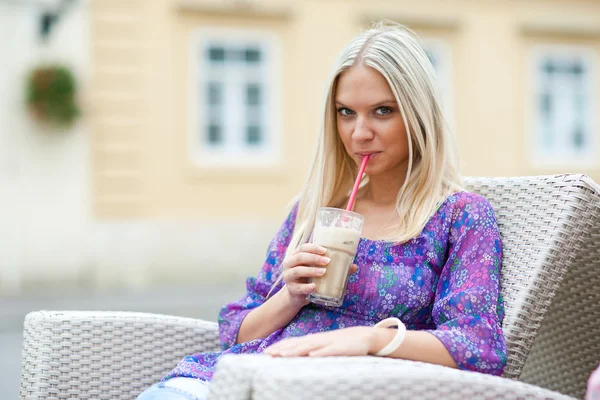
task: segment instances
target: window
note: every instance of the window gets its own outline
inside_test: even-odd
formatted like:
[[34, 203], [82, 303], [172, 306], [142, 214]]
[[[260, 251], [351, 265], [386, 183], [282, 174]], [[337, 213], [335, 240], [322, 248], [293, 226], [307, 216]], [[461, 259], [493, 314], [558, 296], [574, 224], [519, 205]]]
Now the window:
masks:
[[569, 164], [593, 161], [595, 157], [595, 145], [592, 133], [592, 73], [593, 69], [590, 54], [581, 47], [539, 47], [534, 53], [533, 71], [534, 87], [534, 158], [537, 162], [556, 164]]
[[452, 99], [452, 80], [451, 57], [450, 49], [446, 42], [440, 39], [430, 38], [423, 38], [423, 44], [424, 48], [432, 64], [436, 74], [437, 82], [441, 98], [442, 106], [446, 120], [450, 128], [454, 129], [454, 113]]
[[279, 85], [277, 79], [277, 41], [269, 34], [251, 31], [222, 31], [198, 32], [192, 43], [192, 67], [195, 74], [196, 89], [192, 96], [192, 116], [194, 121], [192, 127], [193, 159], [202, 165], [228, 165], [267, 164], [273, 163], [278, 156], [278, 102], [276, 89]]

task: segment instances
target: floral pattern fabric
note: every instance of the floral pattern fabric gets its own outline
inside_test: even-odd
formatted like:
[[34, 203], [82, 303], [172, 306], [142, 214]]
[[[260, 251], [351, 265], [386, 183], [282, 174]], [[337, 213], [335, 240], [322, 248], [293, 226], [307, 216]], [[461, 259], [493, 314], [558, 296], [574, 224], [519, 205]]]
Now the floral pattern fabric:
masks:
[[585, 400], [600, 400], [600, 365], [591, 375], [588, 380], [587, 385], [587, 389], [586, 393]]
[[[501, 327], [504, 311], [499, 282], [502, 257], [502, 244], [493, 209], [486, 199], [473, 193], [459, 192], [448, 197], [429, 220], [420, 235], [402, 244], [361, 238], [355, 260], [359, 270], [350, 276], [342, 306], [338, 308], [310, 304], [304, 307], [287, 326], [264, 338], [236, 344], [237, 334], [246, 315], [264, 302], [277, 274], [293, 232], [297, 210], [295, 206], [269, 246], [266, 261], [257, 276], [248, 278], [246, 283], [247, 293], [239, 300], [225, 305], [220, 311], [218, 319], [222, 351], [201, 353], [185, 357], [164, 380], [177, 376], [192, 377], [207, 381], [211, 379], [217, 362], [223, 354], [259, 353], [272, 344], [285, 338], [356, 326], [373, 326], [380, 320], [390, 317], [399, 317], [409, 330], [425, 330], [436, 336], [445, 346], [459, 368], [497, 375], [501, 374], [507, 360], [507, 349]], [[283, 287], [283, 281], [273, 291], [272, 295]]]

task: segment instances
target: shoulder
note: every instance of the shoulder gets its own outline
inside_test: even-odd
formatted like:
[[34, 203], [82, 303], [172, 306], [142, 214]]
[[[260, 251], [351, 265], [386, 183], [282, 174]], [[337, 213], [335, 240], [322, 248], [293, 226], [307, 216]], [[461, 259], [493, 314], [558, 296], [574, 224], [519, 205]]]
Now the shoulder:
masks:
[[298, 197], [294, 197], [285, 207], [287, 215], [283, 223], [283, 227], [289, 230], [293, 230], [295, 226], [298, 214], [299, 206], [300, 202]]
[[297, 216], [300, 204], [300, 197], [296, 196], [289, 202], [286, 208], [289, 210], [288, 219], [290, 219], [294, 223]]
[[474, 193], [465, 191], [461, 191], [448, 196], [442, 207], [446, 207], [446, 214], [451, 216], [453, 224], [459, 223], [469, 226], [476, 222], [479, 223], [487, 221], [495, 223], [495, 217], [492, 205], [484, 196]]
[[452, 209], [457, 210], [461, 210], [477, 208], [492, 208], [492, 207], [488, 200], [483, 196], [476, 193], [465, 191], [461, 191], [450, 195], [446, 199], [444, 203], [449, 205]]

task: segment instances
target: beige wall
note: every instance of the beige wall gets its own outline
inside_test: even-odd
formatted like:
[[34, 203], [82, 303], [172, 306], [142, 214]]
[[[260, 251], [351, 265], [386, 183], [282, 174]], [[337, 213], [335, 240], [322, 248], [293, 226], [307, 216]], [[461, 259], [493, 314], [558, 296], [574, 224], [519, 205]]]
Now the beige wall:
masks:
[[90, 211], [89, 178], [89, 144], [90, 130], [86, 120], [82, 120], [66, 129], [51, 129], [33, 119], [25, 106], [26, 94], [23, 85], [32, 69], [43, 63], [61, 63], [72, 70], [84, 102], [90, 77], [89, 71], [88, 2], [76, 2], [53, 29], [46, 41], [41, 41], [38, 30], [39, 4], [28, 2], [0, 2], [0, 94], [0, 196], [2, 203], [0, 210], [0, 240], [2, 248], [2, 260], [0, 264], [0, 295], [17, 294], [31, 283], [51, 283], [64, 285], [77, 281], [79, 270], [87, 267], [86, 237]]
[[[489, 0], [439, 1], [344, 1], [340, 0], [256, 1], [257, 7], [247, 9], [229, 1], [133, 0], [94, 0], [92, 16], [94, 81], [92, 101], [95, 212], [99, 219], [182, 217], [242, 216], [246, 213], [275, 220], [283, 216], [282, 207], [300, 188], [312, 155], [322, 107], [325, 84], [334, 61], [342, 47], [370, 19], [389, 18], [405, 23], [424, 35], [445, 38], [451, 46], [452, 58], [454, 119], [461, 155], [463, 173], [467, 175], [516, 175], [573, 172], [587, 173], [600, 182], [600, 167], [590, 168], [568, 165], [540, 168], [531, 165], [528, 138], [530, 94], [526, 63], [529, 49], [537, 43], [562, 42], [590, 45], [600, 56], [600, 2], [592, 0], [496, 1]], [[277, 34], [281, 41], [282, 59], [281, 83], [284, 160], [278, 167], [266, 171], [247, 169], [212, 170], [193, 166], [188, 157], [188, 98], [191, 85], [188, 54], [190, 34], [196, 27], [264, 28]], [[596, 110], [600, 111], [600, 87], [595, 87]], [[600, 66], [597, 62], [595, 73], [600, 78]]]

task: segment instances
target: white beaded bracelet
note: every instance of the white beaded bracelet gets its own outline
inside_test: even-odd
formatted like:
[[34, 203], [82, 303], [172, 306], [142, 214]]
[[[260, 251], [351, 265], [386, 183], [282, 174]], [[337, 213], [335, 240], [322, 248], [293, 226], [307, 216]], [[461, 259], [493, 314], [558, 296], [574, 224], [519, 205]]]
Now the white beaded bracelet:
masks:
[[396, 350], [403, 342], [405, 338], [406, 334], [406, 328], [400, 319], [393, 317], [382, 320], [375, 325], [375, 328], [387, 328], [397, 326], [397, 332], [393, 339], [384, 347], [375, 354], [375, 356], [386, 356], [390, 354]]

